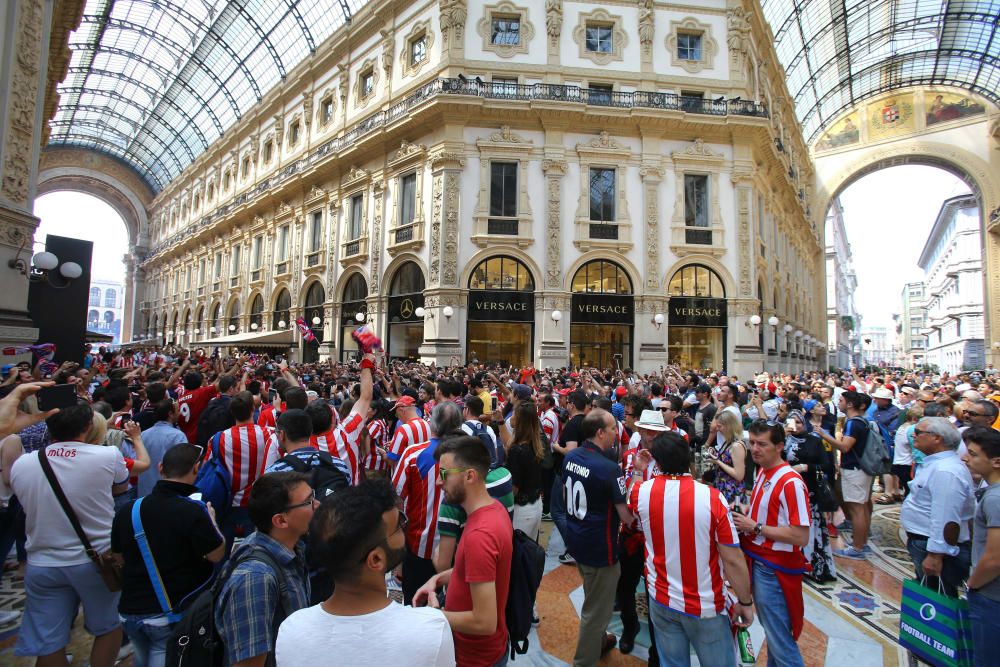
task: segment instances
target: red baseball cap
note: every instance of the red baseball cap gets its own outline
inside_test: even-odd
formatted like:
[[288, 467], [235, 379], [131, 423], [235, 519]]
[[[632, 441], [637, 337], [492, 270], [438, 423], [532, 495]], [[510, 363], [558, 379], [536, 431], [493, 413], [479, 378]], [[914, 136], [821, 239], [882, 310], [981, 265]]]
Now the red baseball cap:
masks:
[[401, 407], [410, 407], [415, 406], [416, 402], [414, 398], [410, 396], [404, 395], [397, 400], [394, 406], [394, 410]]
[[626, 396], [628, 392], [626, 388], [624, 386], [620, 386], [615, 389], [615, 394], [617, 397], [621, 397]]

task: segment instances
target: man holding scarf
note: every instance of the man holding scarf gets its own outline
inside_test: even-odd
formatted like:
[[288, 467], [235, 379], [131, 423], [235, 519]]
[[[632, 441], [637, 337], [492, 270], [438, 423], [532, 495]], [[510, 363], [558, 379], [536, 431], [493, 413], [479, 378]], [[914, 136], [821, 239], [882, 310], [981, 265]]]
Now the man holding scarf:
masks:
[[749, 429], [752, 459], [759, 468], [749, 507], [733, 516], [751, 574], [753, 595], [758, 615], [764, 628], [768, 644], [769, 662], [787, 667], [801, 667], [804, 663], [796, 642], [802, 630], [804, 621], [804, 604], [802, 594], [802, 575], [810, 569], [801, 549], [809, 542], [811, 518], [807, 487], [799, 474], [781, 458], [786, 436], [783, 427], [759, 420], [752, 423]]

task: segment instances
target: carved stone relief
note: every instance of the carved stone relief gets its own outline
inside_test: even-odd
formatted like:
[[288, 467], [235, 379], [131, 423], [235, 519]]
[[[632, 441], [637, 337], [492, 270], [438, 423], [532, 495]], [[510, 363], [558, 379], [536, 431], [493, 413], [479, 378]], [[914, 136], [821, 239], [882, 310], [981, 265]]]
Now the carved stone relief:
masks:
[[444, 195], [443, 249], [442, 264], [442, 285], [458, 286], [458, 258], [459, 226], [458, 222], [460, 194], [460, 172], [450, 170], [445, 172]]
[[746, 296], [752, 296], [752, 272], [750, 224], [751, 187], [742, 186], [737, 188], [737, 204], [738, 224], [739, 266], [740, 294]]
[[432, 208], [430, 242], [429, 284], [437, 287], [440, 283], [441, 254], [440, 239], [440, 233], [442, 225], [442, 215], [444, 180], [443, 172], [433, 173], [432, 182]]
[[382, 221], [383, 215], [384, 183], [381, 179], [373, 183], [373, 222], [371, 252], [370, 294], [378, 294], [379, 290], [380, 264], [382, 243], [381, 238]]
[[561, 218], [561, 182], [566, 170], [566, 165], [564, 161], [547, 159], [542, 162], [542, 169], [546, 176], [547, 209], [546, 224], [546, 288], [553, 289], [558, 289], [562, 287]]
[[20, 9], [18, 26], [12, 34], [17, 35], [17, 45], [11, 75], [9, 103], [10, 121], [8, 127], [0, 194], [15, 204], [28, 207], [29, 180], [31, 176], [35, 112], [38, 95], [39, 77], [39, 54], [41, 49], [42, 25], [42, 2], [38, 0], [26, 0], [18, 4]]
[[646, 268], [646, 290], [653, 292], [659, 290], [659, 278], [658, 249], [659, 233], [658, 188], [663, 176], [663, 171], [660, 167], [645, 165], [638, 170], [644, 184], [646, 234], [645, 239], [647, 247]]
[[550, 48], [557, 48], [562, 29], [563, 15], [562, 0], [545, 0], [546, 22], [546, 30], [549, 40]]
[[443, 38], [447, 42], [450, 36], [453, 32], [456, 39], [456, 44], [460, 44], [464, 33], [464, 29], [467, 17], [467, 9], [465, 0], [441, 0], [439, 12], [439, 22]]

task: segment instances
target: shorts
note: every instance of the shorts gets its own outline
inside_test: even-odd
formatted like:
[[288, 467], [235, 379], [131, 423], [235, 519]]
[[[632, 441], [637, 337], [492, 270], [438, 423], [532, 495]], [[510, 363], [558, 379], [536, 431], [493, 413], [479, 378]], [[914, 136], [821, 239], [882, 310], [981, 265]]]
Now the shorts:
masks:
[[35, 566], [28, 562], [24, 579], [26, 595], [25, 608], [15, 650], [17, 656], [44, 656], [63, 649], [69, 642], [73, 623], [82, 602], [85, 630], [95, 636], [100, 636], [118, 629], [122, 624], [117, 611], [120, 592], [113, 593], [108, 590], [93, 563], [56, 567]]
[[843, 502], [848, 503], [866, 504], [870, 498], [873, 481], [873, 476], [869, 475], [860, 469], [841, 469], [841, 486]]

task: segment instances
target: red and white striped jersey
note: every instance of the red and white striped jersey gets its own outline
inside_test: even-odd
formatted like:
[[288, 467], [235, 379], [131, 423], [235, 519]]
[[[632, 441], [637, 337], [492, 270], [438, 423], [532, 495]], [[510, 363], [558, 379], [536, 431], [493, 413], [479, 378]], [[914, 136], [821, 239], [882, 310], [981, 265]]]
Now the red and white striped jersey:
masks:
[[543, 412], [541, 416], [541, 426], [550, 443], [557, 443], [560, 435], [560, 424], [558, 416], [554, 410], [550, 409]]
[[343, 422], [325, 433], [311, 436], [310, 443], [322, 451], [326, 451], [332, 456], [340, 459], [347, 464], [351, 472], [351, 483], [355, 485], [359, 484], [362, 478], [360, 470], [360, 440], [364, 419], [360, 414], [352, 410]]
[[616, 422], [616, 446], [618, 446], [620, 451], [626, 448], [630, 443], [631, 434], [628, 431], [623, 422]]
[[364, 461], [364, 469], [375, 471], [388, 471], [388, 463], [384, 458], [380, 457], [375, 447], [386, 448], [387, 428], [384, 420], [376, 419], [369, 422], [367, 426], [370, 444], [370, 451]]
[[438, 516], [443, 490], [436, 483], [440, 467], [436, 461], [422, 473], [418, 465], [418, 457], [431, 443], [425, 442], [407, 447], [396, 466], [393, 477], [393, 486], [404, 504], [404, 510], [409, 521], [406, 536], [407, 545], [411, 552], [422, 558], [431, 559], [438, 536], [437, 532]]
[[132, 356], [119, 356], [114, 359], [112, 366], [115, 368], [133, 368], [135, 365], [134, 360]]
[[[790, 526], [810, 527], [811, 523], [811, 512], [808, 497], [808, 490], [801, 476], [789, 465], [784, 462], [768, 470], [759, 471], [751, 496], [751, 501], [748, 515], [754, 522], [769, 526], [785, 527]], [[800, 552], [802, 548], [789, 543], [775, 542], [760, 535], [743, 537], [760, 549], [782, 552]]]
[[108, 428], [113, 429], [123, 430], [126, 424], [131, 418], [131, 413], [127, 411], [113, 414], [110, 420], [108, 420]]
[[431, 437], [429, 422], [420, 418], [415, 418], [398, 426], [387, 453], [390, 460], [396, 462], [400, 461], [405, 450], [409, 447], [429, 442]]
[[694, 617], [709, 618], [724, 612], [725, 604], [724, 575], [718, 545], [739, 547], [739, 538], [724, 497], [718, 490], [696, 481], [689, 475], [659, 475], [650, 481], [633, 485], [630, 494], [629, 505], [632, 512], [637, 515], [645, 537], [645, 570], [648, 588], [657, 602], [677, 611]]
[[[640, 447], [638, 445], [623, 451], [621, 465], [624, 473], [627, 478], [631, 475], [634, 467], [633, 463], [635, 456], [638, 452]], [[643, 473], [643, 482], [650, 480], [656, 475], [661, 473], [655, 460], [652, 460]]]
[[233, 507], [247, 507], [250, 496], [250, 489], [255, 481], [264, 474], [265, 469], [279, 459], [280, 453], [278, 446], [261, 427], [251, 424], [240, 424], [221, 432], [211, 439], [224, 466], [230, 473], [232, 478]]

